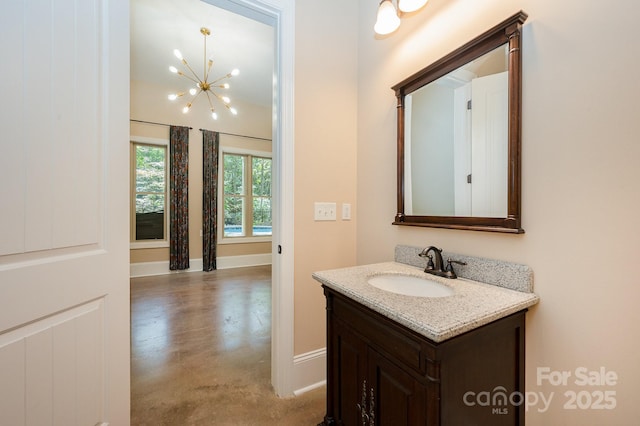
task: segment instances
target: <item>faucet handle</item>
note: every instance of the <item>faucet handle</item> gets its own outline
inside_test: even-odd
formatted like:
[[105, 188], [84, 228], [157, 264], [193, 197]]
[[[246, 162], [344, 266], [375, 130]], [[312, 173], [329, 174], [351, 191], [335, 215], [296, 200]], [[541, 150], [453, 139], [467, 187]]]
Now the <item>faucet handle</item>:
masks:
[[425, 272], [428, 270], [434, 270], [435, 266], [433, 260], [433, 255], [429, 254], [428, 253], [428, 249], [424, 249], [420, 254], [419, 252], [419, 256], [424, 258], [425, 257], [428, 259], [427, 264], [425, 268]]
[[457, 276], [453, 268], [452, 263], [455, 263], [461, 265], [467, 265], [467, 263], [461, 261], [453, 260], [449, 258], [448, 257], [447, 264], [445, 271], [446, 275], [451, 278], [457, 278]]
[[432, 270], [436, 268], [435, 267], [433, 260], [433, 256], [431, 255], [427, 255], [428, 260], [427, 262], [426, 269]]

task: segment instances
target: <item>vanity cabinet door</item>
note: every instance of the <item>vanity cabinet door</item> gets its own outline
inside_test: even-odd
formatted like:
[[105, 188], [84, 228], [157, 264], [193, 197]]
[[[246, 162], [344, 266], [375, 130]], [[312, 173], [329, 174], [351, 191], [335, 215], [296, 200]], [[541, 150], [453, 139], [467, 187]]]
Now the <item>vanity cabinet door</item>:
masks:
[[409, 426], [426, 425], [427, 400], [426, 396], [427, 392], [425, 384], [400, 368], [375, 350], [369, 348], [368, 365], [370, 385], [368, 391], [368, 413], [370, 420], [370, 425], [380, 425]]
[[426, 424], [427, 390], [419, 368], [420, 351], [421, 345], [397, 330], [374, 320], [359, 306], [327, 290], [327, 362], [327, 414], [322, 425], [368, 426], [381, 425], [401, 426], [406, 425], [417, 426]]
[[334, 422], [328, 424], [375, 426], [373, 425], [416, 426], [426, 424], [426, 385], [409, 374], [370, 346], [347, 325], [337, 319], [333, 324], [332, 346], [334, 351], [333, 364], [334, 384], [332, 389]]
[[366, 377], [366, 361], [367, 347], [364, 341], [351, 331], [351, 329], [340, 321], [334, 321], [332, 341], [333, 345], [333, 362], [334, 388], [332, 394], [334, 419], [338, 425], [363, 425], [363, 416], [366, 421], [366, 411], [363, 393], [368, 385]]

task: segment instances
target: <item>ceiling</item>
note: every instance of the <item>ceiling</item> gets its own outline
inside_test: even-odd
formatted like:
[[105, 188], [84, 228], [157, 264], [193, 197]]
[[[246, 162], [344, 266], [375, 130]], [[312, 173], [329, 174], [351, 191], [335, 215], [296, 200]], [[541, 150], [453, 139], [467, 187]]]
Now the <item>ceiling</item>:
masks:
[[228, 80], [231, 87], [224, 93], [230, 97], [232, 106], [237, 102], [246, 102], [270, 108], [272, 101], [274, 44], [274, 29], [270, 26], [206, 3], [200, 0], [131, 0], [131, 64], [130, 75], [132, 80], [141, 80], [166, 87], [167, 93], [184, 91], [193, 86], [188, 80], [169, 71], [171, 64], [181, 70], [181, 63], [172, 52], [177, 48], [199, 76], [203, 75], [204, 38], [200, 31], [201, 27], [208, 27], [212, 34], [207, 39], [207, 59], [212, 58], [214, 62], [209, 81], [224, 75], [237, 67], [241, 74]]

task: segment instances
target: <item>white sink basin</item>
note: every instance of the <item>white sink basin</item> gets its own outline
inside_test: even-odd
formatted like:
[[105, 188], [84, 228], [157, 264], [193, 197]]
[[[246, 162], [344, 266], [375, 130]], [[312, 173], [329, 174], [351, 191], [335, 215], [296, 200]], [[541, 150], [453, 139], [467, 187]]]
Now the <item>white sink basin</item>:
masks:
[[429, 297], [433, 298], [450, 296], [455, 294], [453, 289], [443, 284], [425, 278], [421, 278], [413, 276], [396, 274], [375, 275], [368, 279], [368, 283], [373, 286], [382, 290], [394, 293], [411, 296], [420, 297]]

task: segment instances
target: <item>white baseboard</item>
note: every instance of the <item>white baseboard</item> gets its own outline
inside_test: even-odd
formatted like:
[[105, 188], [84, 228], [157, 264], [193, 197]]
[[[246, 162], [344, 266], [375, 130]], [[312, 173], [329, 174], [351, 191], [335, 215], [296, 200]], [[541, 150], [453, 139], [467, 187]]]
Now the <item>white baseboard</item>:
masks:
[[[172, 273], [191, 272], [203, 271], [203, 260], [201, 259], [190, 259], [190, 269], [182, 271], [173, 271], [169, 270], [169, 261], [130, 263], [130, 278], [139, 277], [170, 274]], [[258, 254], [234, 256], [217, 257], [217, 269], [230, 269], [232, 268], [268, 265], [272, 263], [272, 253], [266, 253], [262, 254]]]
[[294, 395], [297, 396], [325, 385], [326, 383], [326, 347], [306, 353], [294, 356], [293, 369], [293, 375], [292, 373], [293, 383]]
[[[255, 266], [268, 265], [272, 264], [272, 253], [265, 253], [259, 254], [233, 256], [217, 257], [217, 269], [228, 269], [233, 268]], [[200, 260], [201, 271], [202, 269], [202, 260]]]

